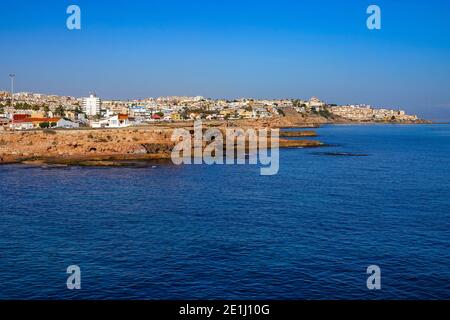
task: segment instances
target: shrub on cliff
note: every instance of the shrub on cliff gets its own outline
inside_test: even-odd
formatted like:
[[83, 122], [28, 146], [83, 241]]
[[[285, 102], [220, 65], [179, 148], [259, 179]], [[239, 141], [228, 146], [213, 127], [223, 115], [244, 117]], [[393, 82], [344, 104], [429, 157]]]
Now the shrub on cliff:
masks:
[[333, 116], [331, 112], [330, 112], [328, 108], [325, 108], [321, 110], [317, 112], [318, 111], [313, 112], [327, 119], [329, 119], [333, 118]]

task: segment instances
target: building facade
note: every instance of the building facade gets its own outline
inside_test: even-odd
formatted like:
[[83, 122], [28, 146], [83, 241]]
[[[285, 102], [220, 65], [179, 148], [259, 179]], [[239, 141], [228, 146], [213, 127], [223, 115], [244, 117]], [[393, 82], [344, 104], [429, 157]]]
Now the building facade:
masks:
[[95, 116], [100, 114], [101, 110], [101, 102], [100, 98], [96, 97], [95, 95], [91, 94], [90, 97], [84, 98], [83, 99], [82, 104], [83, 112], [88, 116]]

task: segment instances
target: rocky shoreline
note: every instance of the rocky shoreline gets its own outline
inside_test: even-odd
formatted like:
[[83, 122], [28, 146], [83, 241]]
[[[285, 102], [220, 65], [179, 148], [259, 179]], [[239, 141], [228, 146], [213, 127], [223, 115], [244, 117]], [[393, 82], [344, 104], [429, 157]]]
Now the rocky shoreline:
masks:
[[4, 132], [0, 134], [0, 163], [15, 163], [35, 161], [41, 161], [54, 164], [67, 164], [90, 161], [148, 160], [170, 158], [171, 143], [170, 139], [172, 130], [166, 129], [107, 129], [103, 130], [46, 130], [19, 132]]
[[[23, 131], [0, 131], [0, 164], [24, 163], [29, 164], [72, 165], [104, 165], [113, 166], [132, 161], [170, 161], [172, 148], [176, 145], [171, 139], [173, 131], [178, 128], [192, 129], [193, 122], [179, 122], [177, 123], [163, 123], [150, 126], [134, 127], [118, 129], [37, 130]], [[267, 119], [224, 121], [209, 121], [204, 123], [204, 127], [217, 128], [223, 131], [229, 128], [255, 129], [268, 128], [281, 128], [279, 144], [280, 148], [314, 148], [326, 145], [318, 140], [294, 139], [299, 138], [317, 137], [317, 132], [310, 130], [325, 124], [368, 124], [366, 123], [342, 121], [336, 119], [332, 122], [320, 116], [306, 117], [293, 113], [285, 116]], [[288, 128], [309, 129], [292, 131]], [[427, 121], [420, 121], [413, 124], [430, 123]]]
[[[123, 129], [59, 130], [13, 131], [0, 132], [0, 164], [7, 164], [20, 163], [41, 165], [45, 164], [54, 165], [104, 165], [111, 166], [120, 165], [120, 162], [135, 161], [146, 161], [167, 160], [171, 159], [171, 152], [176, 143], [171, 140], [174, 127], [139, 127]], [[298, 140], [280, 139], [279, 144], [280, 148], [306, 147], [319, 147], [324, 144], [315, 140]], [[309, 132], [300, 136], [314, 136]]]
[[316, 137], [318, 136], [316, 132], [314, 131], [286, 131], [282, 130], [284, 131], [280, 131], [280, 137], [292, 138], [295, 137]]

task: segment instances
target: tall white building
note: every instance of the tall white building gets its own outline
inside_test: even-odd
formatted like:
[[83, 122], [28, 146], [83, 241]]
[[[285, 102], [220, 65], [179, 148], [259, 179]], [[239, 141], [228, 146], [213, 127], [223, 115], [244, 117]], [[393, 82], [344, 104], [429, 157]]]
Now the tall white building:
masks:
[[91, 94], [90, 97], [84, 98], [83, 97], [82, 106], [84, 113], [88, 116], [94, 116], [100, 114], [101, 110], [101, 100], [93, 94]]

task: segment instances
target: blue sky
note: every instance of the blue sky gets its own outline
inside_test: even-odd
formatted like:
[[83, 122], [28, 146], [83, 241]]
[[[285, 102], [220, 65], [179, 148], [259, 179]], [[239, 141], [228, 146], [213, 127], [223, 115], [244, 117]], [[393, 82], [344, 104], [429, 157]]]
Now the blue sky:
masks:
[[[94, 91], [103, 98], [139, 98], [168, 95], [201, 95], [209, 97], [306, 98], [315, 95], [329, 102], [340, 103], [366, 103], [382, 107], [397, 107], [433, 119], [450, 120], [450, 0], [398, 0], [394, 1], [336, 0], [257, 1], [251, 0], [204, 1], [158, 0], [138, 1], [74, 0], [70, 1], [58, 0], [29, 1], [15, 0], [2, 3], [0, 15], [0, 89], [9, 90], [9, 73], [16, 73], [16, 90], [82, 96]], [[382, 30], [372, 32], [366, 28], [366, 9], [371, 4], [380, 5], [382, 12]], [[70, 31], [66, 28], [66, 9], [72, 3], [81, 7], [82, 30]]]

